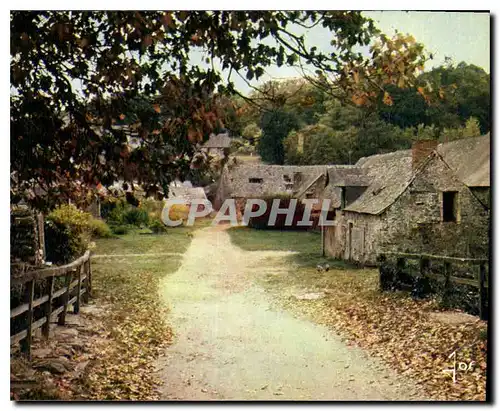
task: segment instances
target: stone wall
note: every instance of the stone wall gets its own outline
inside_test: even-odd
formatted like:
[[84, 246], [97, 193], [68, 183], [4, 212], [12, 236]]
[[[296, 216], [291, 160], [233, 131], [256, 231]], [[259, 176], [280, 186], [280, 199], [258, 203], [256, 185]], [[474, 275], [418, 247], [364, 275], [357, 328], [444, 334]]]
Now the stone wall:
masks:
[[[428, 165], [414, 180], [403, 194], [386, 212], [387, 225], [380, 241], [380, 248], [395, 251], [409, 251], [463, 257], [483, 257], [487, 256], [488, 240], [488, 223], [489, 213], [468, 188], [457, 179], [454, 174], [438, 157], [432, 159]], [[443, 191], [457, 191], [457, 222], [443, 222]]]
[[40, 264], [44, 258], [44, 241], [43, 216], [35, 213], [27, 207], [11, 207], [10, 224], [10, 256], [11, 262], [21, 262], [36, 265]]
[[223, 173], [227, 175], [227, 179], [225, 180], [227, 195], [233, 197], [257, 198], [268, 195], [291, 193], [299, 186], [320, 173], [325, 171], [325, 166], [291, 166], [243, 164], [240, 165], [228, 164]]
[[229, 176], [225, 168], [220, 177], [216, 192], [214, 197], [213, 206], [213, 210], [219, 210], [222, 205], [227, 198], [230, 198], [229, 185]]

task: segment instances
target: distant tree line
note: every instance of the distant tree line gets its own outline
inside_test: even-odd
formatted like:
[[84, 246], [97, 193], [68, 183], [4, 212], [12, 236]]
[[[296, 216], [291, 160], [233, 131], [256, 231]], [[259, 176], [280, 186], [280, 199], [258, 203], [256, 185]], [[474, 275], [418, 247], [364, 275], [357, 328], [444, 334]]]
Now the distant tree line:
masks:
[[239, 110], [238, 115], [229, 125], [235, 135], [241, 135], [242, 144], [254, 147], [264, 161], [273, 164], [353, 164], [361, 157], [410, 147], [413, 140], [431, 138], [446, 141], [485, 134], [490, 130], [490, 75], [480, 68], [463, 62], [457, 65], [448, 63], [419, 75], [414, 86], [402, 88], [393, 85], [388, 87], [391, 101], [383, 101], [385, 97], [382, 93], [374, 105], [359, 104], [355, 101], [337, 98], [303, 79], [292, 79], [284, 81], [267, 83], [260, 91], [251, 93], [250, 97], [259, 102], [259, 106], [251, 105], [240, 99], [234, 101]]

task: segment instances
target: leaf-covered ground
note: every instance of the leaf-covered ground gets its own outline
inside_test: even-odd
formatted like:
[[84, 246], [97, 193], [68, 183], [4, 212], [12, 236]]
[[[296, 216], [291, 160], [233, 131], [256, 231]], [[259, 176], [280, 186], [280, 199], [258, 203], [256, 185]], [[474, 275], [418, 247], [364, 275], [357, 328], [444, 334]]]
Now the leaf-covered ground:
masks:
[[[377, 270], [352, 268], [344, 263], [319, 257], [320, 244], [318, 235], [311, 233], [287, 232], [269, 232], [238, 228], [229, 230], [233, 242], [244, 249], [251, 250], [263, 249], [294, 250], [300, 252], [285, 263], [289, 268], [286, 274], [263, 274], [261, 279], [264, 286], [274, 295], [278, 305], [333, 328], [350, 343], [358, 345], [374, 355], [380, 357], [398, 371], [415, 379], [427, 393], [440, 400], [485, 400], [486, 368], [486, 335], [487, 323], [476, 319], [456, 324], [437, 321], [432, 314], [438, 311], [438, 304], [435, 300], [415, 301], [404, 293], [379, 293]], [[453, 359], [447, 358], [456, 350], [456, 383], [444, 370], [453, 368]], [[305, 292], [321, 292], [324, 297], [311, 300], [299, 298]], [[328, 261], [332, 268], [327, 272], [317, 272], [316, 265]], [[472, 370], [465, 372], [458, 369], [461, 362], [469, 364], [472, 360], [476, 363]], [[276, 264], [284, 264], [277, 260]]]
[[[109, 313], [103, 320], [108, 335], [95, 350], [94, 360], [84, 379], [84, 399], [105, 400], [153, 400], [158, 398], [157, 388], [159, 381], [155, 380], [154, 361], [171, 341], [172, 331], [166, 322], [167, 314], [159, 299], [158, 284], [162, 277], [175, 271], [180, 266], [181, 256], [150, 256], [144, 257], [127, 257], [101, 258], [93, 260], [93, 284], [95, 296], [99, 302], [109, 307]], [[98, 240], [95, 252], [99, 254], [149, 254], [166, 252], [183, 253], [191, 241], [193, 227], [181, 227], [168, 230], [168, 234], [158, 235], [147, 235], [136, 232], [114, 239]]]

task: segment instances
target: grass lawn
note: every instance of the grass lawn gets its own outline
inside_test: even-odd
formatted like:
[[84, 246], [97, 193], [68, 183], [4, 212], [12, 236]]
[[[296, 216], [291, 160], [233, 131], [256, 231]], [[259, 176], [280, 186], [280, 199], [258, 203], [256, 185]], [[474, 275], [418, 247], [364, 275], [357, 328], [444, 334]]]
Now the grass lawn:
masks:
[[320, 253], [321, 249], [321, 238], [320, 233], [315, 232], [267, 230], [259, 230], [246, 227], [233, 227], [227, 231], [231, 235], [231, 240], [234, 244], [247, 251], [271, 250], [278, 251], [298, 251], [304, 253]]
[[306, 267], [316, 268], [317, 264], [323, 264], [328, 263], [331, 267], [335, 266], [340, 268], [351, 266], [345, 262], [326, 257], [321, 257], [321, 233], [316, 231], [268, 230], [261, 230], [244, 227], [233, 227], [228, 230], [232, 243], [247, 251], [293, 251], [298, 253], [290, 257], [291, 262]]
[[167, 232], [163, 234], [153, 234], [147, 229], [140, 230], [136, 229], [124, 235], [117, 236], [117, 238], [100, 239], [96, 240], [96, 245], [95, 254], [138, 254], [142, 253], [147, 254], [171, 252], [176, 253], [182, 253], [186, 250], [190, 243], [193, 230], [193, 227], [186, 227], [182, 226], [178, 227], [169, 228]]
[[[264, 267], [256, 280], [269, 292], [277, 306], [333, 329], [345, 339], [347, 343], [359, 345], [373, 355], [380, 357], [394, 369], [417, 380], [431, 397], [443, 400], [485, 400], [486, 358], [485, 322], [474, 319], [466, 323], [448, 323], [436, 321], [430, 314], [438, 309], [437, 301], [431, 299], [416, 301], [404, 292], [379, 292], [378, 269], [356, 267], [348, 263], [321, 257], [321, 235], [313, 232], [261, 230], [236, 227], [228, 230], [234, 244], [245, 250], [254, 251], [265, 250], [294, 251], [298, 253], [287, 257], [271, 257], [268, 262], [270, 267], [286, 267], [277, 274], [275, 270], [268, 270]], [[455, 384], [442, 370], [450, 367], [448, 356], [456, 349], [461, 361], [468, 362], [475, 361], [478, 366], [472, 373], [463, 373]], [[328, 272], [318, 271], [316, 266], [328, 262], [331, 268]], [[304, 295], [320, 296], [316, 299], [303, 298]]]

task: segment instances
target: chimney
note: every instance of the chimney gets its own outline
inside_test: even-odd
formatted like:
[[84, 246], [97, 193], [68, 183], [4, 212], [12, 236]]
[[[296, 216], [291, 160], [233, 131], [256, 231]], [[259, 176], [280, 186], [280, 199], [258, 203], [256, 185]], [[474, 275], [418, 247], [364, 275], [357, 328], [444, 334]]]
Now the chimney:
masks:
[[412, 169], [414, 170], [437, 148], [438, 144], [438, 140], [433, 140], [427, 139], [429, 140], [417, 140], [413, 142], [412, 149]]

